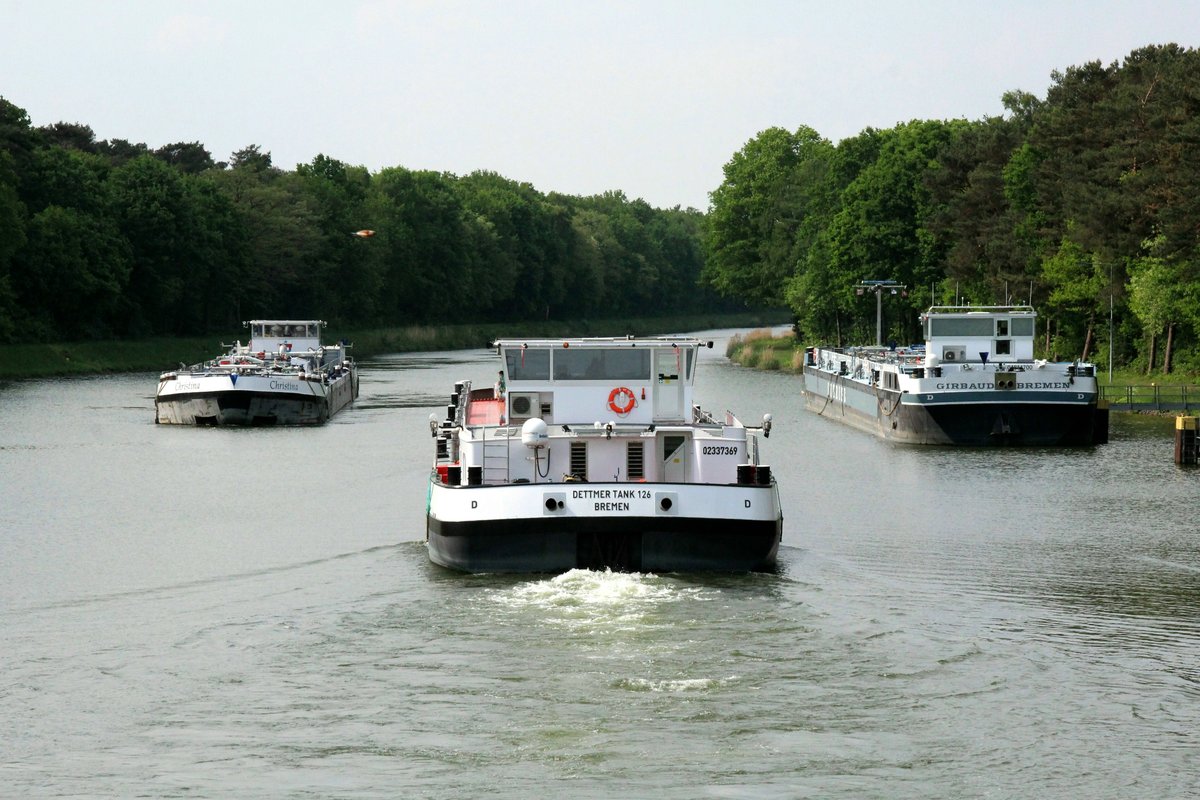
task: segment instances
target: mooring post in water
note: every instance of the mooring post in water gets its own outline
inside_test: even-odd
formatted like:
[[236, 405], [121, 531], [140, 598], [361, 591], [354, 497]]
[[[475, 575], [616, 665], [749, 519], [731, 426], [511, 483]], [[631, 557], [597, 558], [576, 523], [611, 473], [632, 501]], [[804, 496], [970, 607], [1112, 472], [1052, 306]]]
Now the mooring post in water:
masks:
[[1197, 465], [1200, 458], [1200, 417], [1192, 416], [1180, 416], [1176, 418], [1175, 441], [1175, 463], [1182, 465]]

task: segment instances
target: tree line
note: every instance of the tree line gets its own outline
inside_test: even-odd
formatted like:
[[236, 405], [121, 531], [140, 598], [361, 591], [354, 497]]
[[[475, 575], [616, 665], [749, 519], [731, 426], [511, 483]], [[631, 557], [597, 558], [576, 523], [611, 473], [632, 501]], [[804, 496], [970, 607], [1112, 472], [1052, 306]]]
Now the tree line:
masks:
[[[704, 214], [694, 209], [659, 209], [615, 191], [587, 198], [540, 192], [530, 185], [484, 171], [462, 176], [392, 166], [375, 173], [322, 154], [290, 171], [273, 166], [270, 153], [252, 144], [218, 163], [200, 142], [170, 144], [156, 149], [124, 140], [97, 140], [89, 126], [67, 122], [34, 128], [24, 110], [0, 97], [0, 342], [79, 340], [229, 332], [250, 318], [320, 318], [345, 326], [388, 326], [397, 324], [592, 319], [730, 310], [742, 306], [701, 285]], [[376, 232], [370, 239], [351, 235], [364, 229]]]
[[1200, 369], [1200, 51], [1172, 44], [1136, 49], [1119, 63], [1092, 62], [1055, 73], [1044, 99], [1020, 90], [1003, 95], [1004, 116], [978, 120], [914, 121], [886, 130], [868, 129], [835, 145], [810, 128], [762, 130], [725, 164], [723, 182], [713, 193], [707, 220], [705, 281], [724, 295], [756, 303], [789, 305], [802, 340], [856, 344], [874, 342], [876, 296], [856, 293], [855, 284], [865, 280], [894, 280], [908, 288], [883, 300], [888, 338], [903, 342], [921, 341], [917, 314], [932, 304], [1033, 304], [1039, 312], [1038, 349], [1046, 356], [1106, 360], [1151, 370]]

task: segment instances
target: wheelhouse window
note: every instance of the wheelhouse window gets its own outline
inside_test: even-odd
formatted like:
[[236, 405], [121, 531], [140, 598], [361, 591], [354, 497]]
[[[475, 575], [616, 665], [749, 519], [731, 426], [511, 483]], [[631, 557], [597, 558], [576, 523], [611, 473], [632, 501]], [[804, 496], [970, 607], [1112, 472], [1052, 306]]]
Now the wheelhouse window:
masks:
[[638, 381], [649, 379], [651, 350], [647, 348], [627, 348], [564, 348], [555, 351], [553, 357], [553, 376], [555, 380]]
[[1001, 338], [1009, 337], [1009, 319], [996, 319], [996, 329], [995, 336]]
[[548, 380], [550, 376], [550, 351], [546, 348], [512, 348], [505, 351], [507, 373], [510, 380]]
[[930, 338], [937, 337], [961, 336], [968, 337], [989, 337], [993, 335], [992, 318], [932, 317], [928, 320], [930, 324]]
[[995, 353], [998, 355], [1011, 355], [1011, 340], [1005, 339], [995, 340]]

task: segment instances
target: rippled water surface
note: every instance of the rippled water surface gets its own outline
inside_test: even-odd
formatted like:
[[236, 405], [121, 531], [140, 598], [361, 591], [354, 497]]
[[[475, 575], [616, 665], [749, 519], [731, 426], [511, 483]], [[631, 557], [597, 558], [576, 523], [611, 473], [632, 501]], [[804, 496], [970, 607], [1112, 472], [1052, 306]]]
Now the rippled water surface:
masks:
[[432, 449], [427, 416], [441, 412], [455, 380], [491, 384], [494, 356], [483, 350], [379, 358], [364, 365], [361, 401], [322, 428], [231, 430], [154, 426], [152, 375], [9, 383], [0, 395], [0, 796], [23, 797], [1169, 798], [1200, 797], [1200, 472], [1173, 466], [1170, 421], [1114, 415], [1112, 442], [1094, 449], [989, 451], [894, 446], [801, 411], [796, 377], [731, 367], [719, 333], [699, 372], [698, 395], [710, 410], [732, 409], [748, 422], [773, 412], [776, 427], [763, 449], [782, 485], [785, 528], [780, 570], [771, 576], [635, 575], [574, 571], [558, 576], [463, 576], [429, 565], [423, 548], [424, 476]]

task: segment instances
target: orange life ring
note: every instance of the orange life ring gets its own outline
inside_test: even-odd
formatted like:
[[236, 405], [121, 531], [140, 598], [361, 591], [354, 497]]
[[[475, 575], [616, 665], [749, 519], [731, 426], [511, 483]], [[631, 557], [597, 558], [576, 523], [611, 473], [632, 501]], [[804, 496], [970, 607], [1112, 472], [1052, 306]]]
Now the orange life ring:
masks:
[[[608, 408], [619, 415], [625, 415], [632, 411], [636, 404], [636, 399], [634, 393], [629, 389], [625, 387], [617, 387], [612, 390], [608, 398]], [[627, 398], [627, 402], [619, 405], [616, 399], [624, 394]]]

